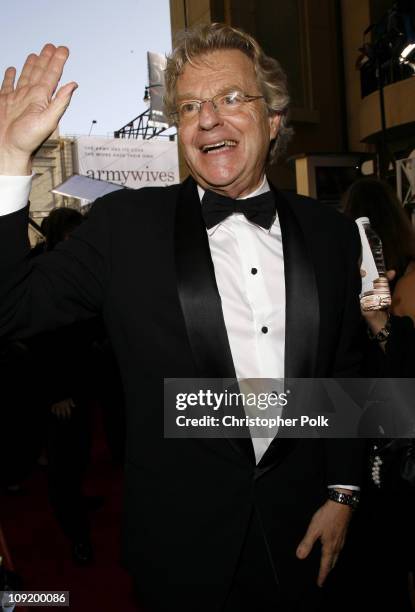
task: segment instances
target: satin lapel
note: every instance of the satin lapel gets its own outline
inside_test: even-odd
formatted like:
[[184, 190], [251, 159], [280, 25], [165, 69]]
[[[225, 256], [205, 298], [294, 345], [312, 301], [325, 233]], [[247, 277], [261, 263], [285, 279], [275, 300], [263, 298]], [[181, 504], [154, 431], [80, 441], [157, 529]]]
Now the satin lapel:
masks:
[[[289, 201], [279, 192], [274, 187], [278, 214], [282, 234], [286, 296], [285, 360], [285, 378], [302, 378], [312, 377], [315, 373], [315, 369], [320, 321], [319, 302], [315, 272], [312, 258], [309, 252], [303, 230]], [[313, 228], [307, 228], [311, 232]]]
[[[200, 378], [229, 378], [236, 379], [235, 371], [225, 325], [219, 293], [217, 287], [207, 234], [201, 211], [201, 207], [196, 184], [190, 177], [183, 183], [178, 196], [176, 211], [175, 236], [175, 252], [178, 292], [189, 340]], [[252, 460], [254, 456], [251, 438], [228, 438], [231, 444], [239, 451]]]
[[[315, 368], [320, 320], [319, 313], [319, 301], [314, 267], [311, 256], [308, 250], [303, 230], [290, 203], [282, 193], [272, 187], [275, 195], [278, 216], [281, 229], [283, 247], [286, 296], [285, 353], [285, 379], [312, 377], [315, 373]], [[267, 449], [258, 465], [257, 472], [258, 478], [282, 461], [287, 454], [293, 449], [297, 442], [295, 438], [281, 438], [277, 436]]]

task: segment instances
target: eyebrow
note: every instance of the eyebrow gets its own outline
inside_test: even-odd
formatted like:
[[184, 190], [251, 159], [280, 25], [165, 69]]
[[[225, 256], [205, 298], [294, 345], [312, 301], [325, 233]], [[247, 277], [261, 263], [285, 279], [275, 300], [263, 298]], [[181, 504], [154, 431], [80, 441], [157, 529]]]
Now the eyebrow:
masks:
[[[243, 91], [243, 90], [240, 86], [234, 85], [231, 85], [224, 87], [221, 89], [216, 93], [212, 97], [234, 91]], [[195, 95], [190, 93], [186, 93], [176, 97], [176, 101], [178, 102], [186, 100], [200, 100], [201, 98], [199, 98]]]

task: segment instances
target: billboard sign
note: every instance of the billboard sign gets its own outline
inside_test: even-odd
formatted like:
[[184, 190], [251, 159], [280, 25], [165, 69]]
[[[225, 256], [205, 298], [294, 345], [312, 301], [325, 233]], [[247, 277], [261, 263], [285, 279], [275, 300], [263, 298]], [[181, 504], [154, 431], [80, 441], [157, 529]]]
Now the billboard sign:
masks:
[[152, 139], [148, 140], [130, 139], [115, 139], [86, 136], [76, 139], [76, 157], [78, 172], [81, 175], [135, 189], [151, 186], [166, 186], [180, 182], [179, 175], [177, 143], [168, 139]]

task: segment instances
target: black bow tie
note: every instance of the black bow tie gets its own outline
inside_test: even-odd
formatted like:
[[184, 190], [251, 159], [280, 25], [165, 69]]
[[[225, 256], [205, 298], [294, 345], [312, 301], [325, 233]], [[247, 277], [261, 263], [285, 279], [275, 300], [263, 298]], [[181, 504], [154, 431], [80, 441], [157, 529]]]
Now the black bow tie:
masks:
[[276, 206], [274, 196], [271, 191], [249, 198], [237, 200], [223, 196], [214, 192], [207, 190], [202, 199], [202, 213], [207, 229], [209, 229], [221, 222], [233, 213], [242, 213], [250, 221], [264, 228], [269, 229], [273, 222], [276, 212]]

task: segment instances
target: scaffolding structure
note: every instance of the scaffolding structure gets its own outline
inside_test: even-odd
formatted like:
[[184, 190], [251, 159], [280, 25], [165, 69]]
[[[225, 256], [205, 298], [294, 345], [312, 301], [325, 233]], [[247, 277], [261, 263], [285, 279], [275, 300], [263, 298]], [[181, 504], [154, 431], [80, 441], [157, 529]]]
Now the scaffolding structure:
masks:
[[397, 194], [403, 206], [415, 204], [415, 157], [409, 157], [407, 158], [396, 161], [396, 172]]
[[118, 130], [114, 132], [114, 138], [132, 138], [151, 139], [157, 136], [168, 137], [171, 141], [175, 141], [175, 134], [167, 134], [163, 133], [169, 128], [162, 124], [158, 124], [155, 122], [150, 120], [150, 109], [146, 110], [124, 126]]

